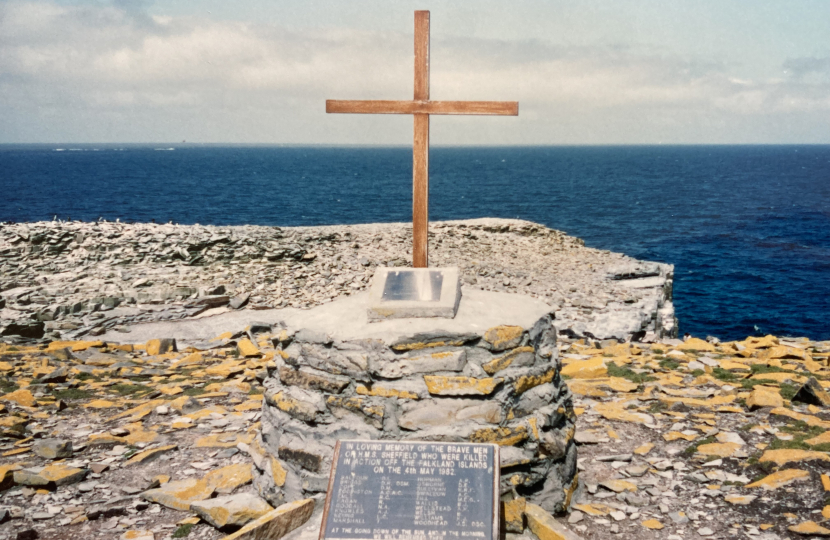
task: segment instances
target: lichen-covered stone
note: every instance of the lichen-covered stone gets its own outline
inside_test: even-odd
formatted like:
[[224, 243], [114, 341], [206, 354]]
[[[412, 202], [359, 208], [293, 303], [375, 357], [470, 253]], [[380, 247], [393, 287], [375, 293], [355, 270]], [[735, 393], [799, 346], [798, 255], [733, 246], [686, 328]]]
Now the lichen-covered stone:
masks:
[[367, 373], [369, 367], [370, 351], [362, 350], [341, 350], [334, 347], [328, 348], [321, 345], [305, 343], [301, 345], [295, 343], [288, 349], [292, 351], [287, 360], [288, 363], [296, 367], [307, 366], [336, 375], [346, 376], [354, 380], [364, 382], [369, 380]]
[[774, 463], [780, 467], [791, 462], [805, 462], [817, 460], [824, 461], [830, 461], [830, 457], [827, 453], [823, 452], [807, 450], [787, 449], [779, 449], [777, 450], [768, 450], [763, 453], [759, 460], [762, 463]]
[[385, 410], [383, 405], [371, 398], [357, 397], [329, 396], [326, 400], [326, 404], [337, 417], [336, 409], [342, 409], [363, 415], [369, 423], [378, 429], [382, 428]]
[[578, 536], [557, 522], [549, 513], [539, 506], [528, 503], [525, 509], [525, 515], [530, 529], [539, 540], [579, 540]]
[[428, 396], [428, 390], [422, 380], [414, 381], [386, 382], [382, 381], [374, 382], [371, 386], [360, 384], [356, 386], [355, 391], [358, 395], [370, 396], [388, 398], [395, 398], [405, 400], [418, 400]]
[[33, 450], [35, 454], [43, 458], [50, 459], [58, 459], [71, 457], [73, 453], [72, 440], [52, 439], [42, 439], [35, 442], [33, 446]]
[[746, 488], [761, 488], [767, 491], [771, 491], [791, 484], [798, 481], [806, 480], [810, 478], [810, 474], [807, 470], [792, 469], [789, 469], [773, 473], [755, 482], [746, 485]]
[[812, 536], [830, 536], [830, 529], [825, 528], [813, 521], [806, 521], [795, 525], [789, 526], [787, 530], [801, 535]]
[[200, 479], [191, 479], [168, 482], [160, 487], [143, 492], [140, 496], [145, 500], [163, 505], [176, 510], [188, 511], [193, 502], [209, 499], [217, 490], [230, 491], [252, 481], [251, 464], [240, 463], [223, 467], [210, 472]]
[[43, 487], [50, 489], [79, 482], [87, 475], [89, 469], [82, 469], [73, 467], [60, 463], [56, 463], [51, 465], [14, 471], [14, 481], [16, 484], [37, 487]]
[[0, 396], [0, 400], [5, 401], [12, 402], [24, 407], [32, 407], [35, 405], [36, 401], [32, 393], [27, 388], [23, 388]]
[[607, 375], [608, 371], [604, 361], [602, 357], [594, 357], [594, 358], [582, 361], [575, 361], [563, 366], [561, 370], [561, 375], [577, 379], [591, 379], [603, 377]]
[[518, 377], [513, 384], [516, 394], [521, 394], [539, 385], [549, 383], [553, 381], [559, 371], [558, 365], [547, 365], [538, 369], [534, 369], [529, 373]]
[[258, 357], [262, 355], [262, 353], [256, 345], [249, 339], [244, 338], [239, 340], [237, 344], [237, 348], [241, 357], [250, 358], [254, 357]]
[[521, 497], [503, 503], [504, 512], [503, 513], [503, 521], [507, 532], [518, 533], [522, 533], [524, 530], [524, 515], [526, 504], [526, 499]]
[[280, 381], [285, 385], [294, 386], [298, 386], [305, 389], [330, 393], [340, 393], [344, 388], [350, 384], [350, 378], [331, 374], [311, 368], [305, 367], [298, 369], [293, 369], [287, 366], [281, 366], [279, 370]]
[[487, 344], [492, 351], [501, 351], [518, 346], [521, 342], [525, 330], [519, 326], [500, 325], [486, 330], [483, 337], [483, 341]]
[[772, 389], [760, 386], [756, 386], [750, 394], [749, 398], [746, 399], [746, 405], [751, 410], [756, 410], [765, 407], [783, 407], [783, 399], [777, 389]]
[[315, 506], [313, 499], [304, 499], [282, 505], [246, 525], [231, 535], [227, 536], [222, 540], [268, 540], [279, 539], [308, 521], [312, 514]]
[[300, 420], [308, 422], [317, 420], [317, 415], [324, 411], [324, 403], [321, 396], [307, 392], [295, 387], [274, 393], [270, 392], [266, 392], [265, 399], [268, 404]]
[[171, 445], [167, 445], [145, 450], [136, 454], [127, 460], [127, 464], [133, 464], [146, 463], [155, 459], [165, 453], [169, 452], [178, 448], [179, 445], [173, 444]]
[[396, 379], [410, 375], [446, 371], [461, 371], [466, 361], [466, 351], [462, 350], [444, 351], [394, 360], [372, 361], [372, 371], [382, 377], [388, 379]]
[[170, 352], [174, 352], [177, 350], [176, 345], [176, 339], [165, 338], [163, 339], [153, 339], [148, 341], [145, 345], [145, 350], [149, 356], [154, 356]]
[[205, 500], [211, 497], [215, 490], [214, 487], [201, 480], [193, 479], [188, 479], [169, 482], [160, 487], [146, 491], [141, 494], [142, 498], [150, 502], [154, 502], [175, 510], [185, 511], [189, 511], [191, 503], [195, 501]]
[[485, 396], [493, 393], [497, 387], [502, 382], [502, 378], [484, 378], [480, 379], [471, 377], [457, 376], [448, 376], [424, 375], [424, 381], [430, 394], [442, 396], [457, 396], [478, 395]]
[[528, 438], [528, 428], [523, 425], [476, 429], [470, 436], [470, 441], [477, 443], [494, 443], [503, 446], [512, 446], [518, 444]]
[[450, 426], [462, 422], [471, 422], [497, 424], [501, 421], [502, 415], [501, 407], [497, 402], [489, 401], [484, 402], [472, 400], [449, 400], [432, 401], [425, 403], [414, 403], [404, 405], [398, 420], [398, 424], [401, 428], [414, 431], [426, 428], [441, 426]]
[[458, 347], [475, 340], [480, 336], [473, 334], [447, 334], [436, 332], [434, 333], [427, 333], [417, 334], [411, 337], [404, 338], [391, 345], [391, 348], [396, 351], [405, 351], [420, 350], [429, 348], [446, 347]]
[[533, 347], [526, 346], [524, 347], [519, 347], [487, 362], [480, 365], [487, 374], [492, 375], [500, 371], [509, 367], [523, 367], [532, 365], [535, 361], [535, 352]]
[[0, 492], [8, 489], [14, 485], [14, 471], [21, 469], [21, 465], [17, 464], [6, 464], [4, 465], [0, 465]]
[[241, 493], [197, 502], [191, 504], [190, 510], [214, 527], [221, 530], [231, 528], [239, 528], [265, 515], [274, 509], [268, 503], [251, 493]]

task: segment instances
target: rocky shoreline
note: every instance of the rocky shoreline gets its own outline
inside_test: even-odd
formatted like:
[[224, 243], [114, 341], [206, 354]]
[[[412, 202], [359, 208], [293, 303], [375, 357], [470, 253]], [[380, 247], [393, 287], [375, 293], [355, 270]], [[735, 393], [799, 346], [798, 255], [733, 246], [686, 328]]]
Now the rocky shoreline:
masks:
[[[16, 343], [95, 337], [111, 330], [126, 331], [127, 325], [208, 315], [235, 309], [309, 308], [367, 289], [376, 266], [409, 266], [412, 225], [401, 223], [304, 227], [218, 226], [55, 221], [0, 225], [0, 340]], [[539, 298], [551, 305], [560, 334], [573, 338], [654, 340], [676, 336], [677, 328], [672, 301], [673, 266], [641, 261], [617, 253], [585, 247], [582, 240], [528, 221], [487, 218], [430, 223], [431, 266], [459, 266], [464, 288], [520, 293]]]

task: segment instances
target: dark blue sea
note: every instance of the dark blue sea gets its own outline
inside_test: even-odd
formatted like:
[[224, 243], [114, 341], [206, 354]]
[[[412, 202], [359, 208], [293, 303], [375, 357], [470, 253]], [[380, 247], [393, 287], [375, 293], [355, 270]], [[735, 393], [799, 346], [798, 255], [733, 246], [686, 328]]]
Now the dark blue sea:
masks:
[[[619, 147], [433, 147], [430, 158], [430, 220], [490, 217], [519, 218], [534, 221], [584, 239], [587, 245], [676, 265], [675, 302], [681, 332], [732, 340], [767, 333], [830, 340], [830, 146], [627, 146]], [[0, 221], [32, 221], [53, 219], [147, 221], [226, 225], [251, 224], [286, 226], [411, 221], [411, 148], [162, 145], [153, 146], [73, 145], [0, 146]]]

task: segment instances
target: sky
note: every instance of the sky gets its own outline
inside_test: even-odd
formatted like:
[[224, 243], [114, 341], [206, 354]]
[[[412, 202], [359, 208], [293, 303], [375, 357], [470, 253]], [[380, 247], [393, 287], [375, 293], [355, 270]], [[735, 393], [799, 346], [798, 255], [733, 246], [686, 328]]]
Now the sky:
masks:
[[325, 99], [413, 99], [413, 11], [431, 10], [431, 98], [435, 100], [518, 100], [519, 117], [435, 116], [431, 119], [431, 144], [444, 145], [749, 144], [830, 144], [830, 2], [823, 0], [496, 0], [411, 2], [406, 0], [54, 0], [32, 1], [0, 0], [0, 143], [117, 143], [172, 142], [303, 144], [412, 144], [412, 116], [325, 114]]

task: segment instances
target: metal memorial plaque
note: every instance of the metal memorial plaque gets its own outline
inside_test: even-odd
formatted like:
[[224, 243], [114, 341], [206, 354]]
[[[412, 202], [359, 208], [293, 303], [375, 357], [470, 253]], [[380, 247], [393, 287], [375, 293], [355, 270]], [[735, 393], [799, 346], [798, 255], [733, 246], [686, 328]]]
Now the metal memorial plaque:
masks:
[[436, 317], [447, 318], [455, 317], [461, 298], [460, 274], [458, 267], [438, 268], [400, 268], [378, 267], [375, 272], [367, 301], [367, 317], [369, 321], [375, 321], [398, 318]]
[[396, 301], [420, 301], [435, 302], [440, 300], [443, 280], [443, 272], [434, 270], [417, 272], [410, 270], [400, 270], [398, 271], [390, 271], [387, 275], [381, 302]]
[[499, 454], [497, 445], [460, 443], [380, 441], [340, 441], [336, 444], [319, 540], [499, 540], [498, 518]]

